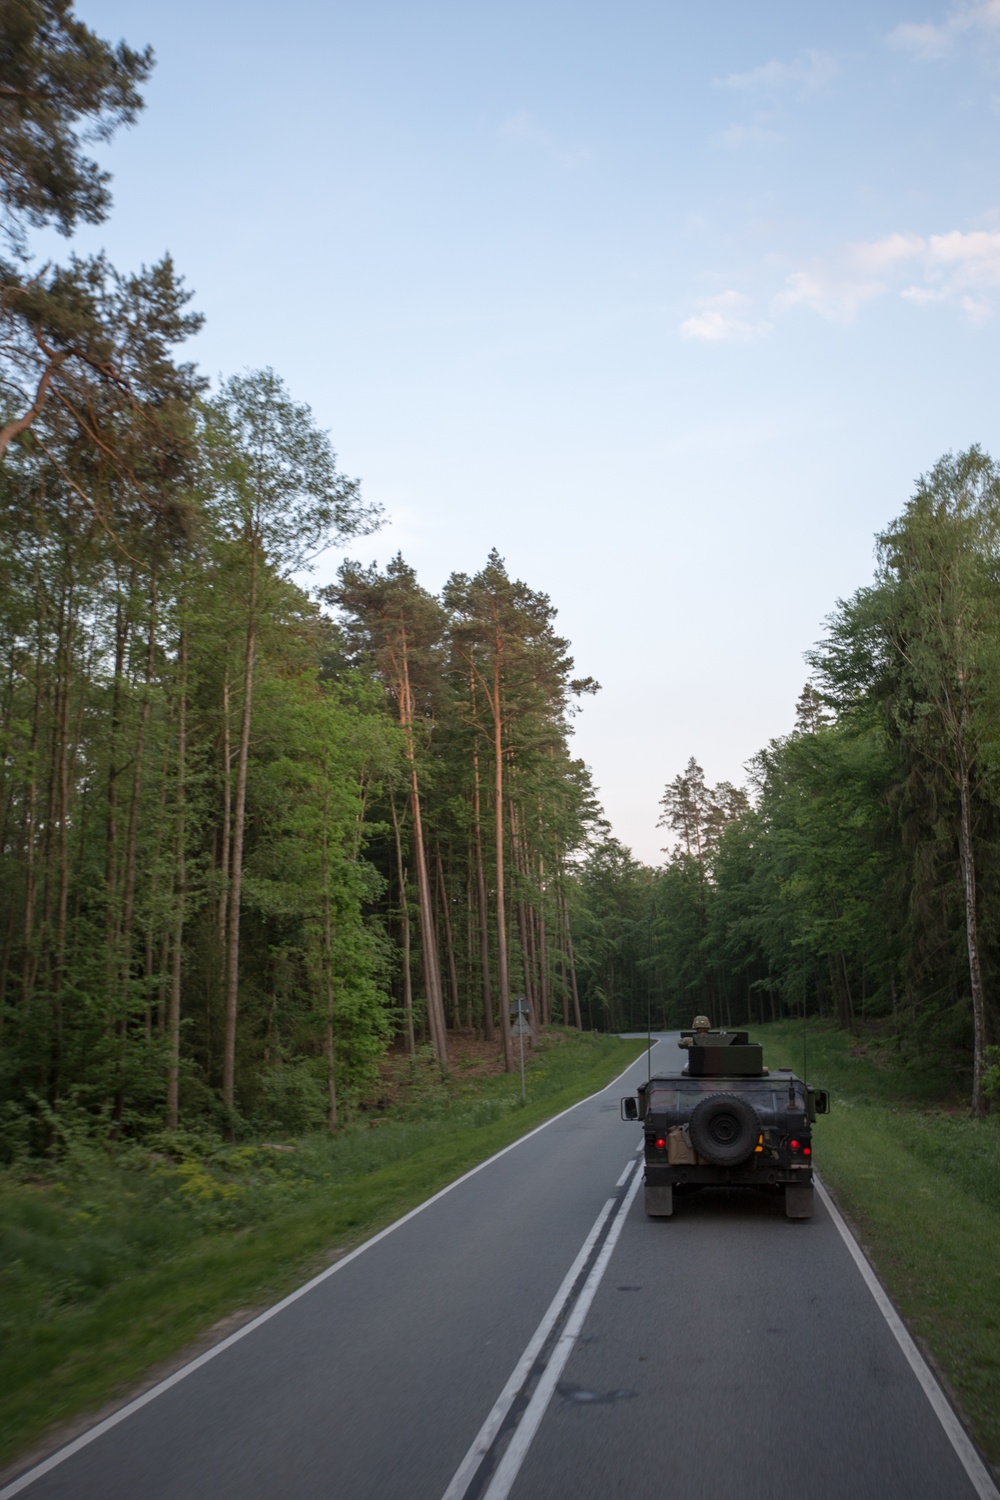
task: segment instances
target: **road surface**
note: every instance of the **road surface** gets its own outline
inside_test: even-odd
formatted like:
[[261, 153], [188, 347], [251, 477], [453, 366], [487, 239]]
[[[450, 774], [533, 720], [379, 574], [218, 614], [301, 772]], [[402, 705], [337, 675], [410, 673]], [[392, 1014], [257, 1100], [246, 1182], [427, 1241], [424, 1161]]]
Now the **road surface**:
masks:
[[[672, 1221], [646, 1220], [638, 1189], [640, 1132], [620, 1121], [618, 1099], [646, 1074], [644, 1058], [622, 1080], [541, 1128], [334, 1267], [310, 1286], [84, 1439], [0, 1489], [6, 1500], [259, 1500], [541, 1500], [554, 1495], [579, 1500], [892, 1500], [993, 1500], [997, 1493], [957, 1424], [894, 1334], [830, 1210], [820, 1201], [813, 1221], [787, 1222], [780, 1200], [712, 1190], [682, 1203]], [[652, 1065], [674, 1063], [673, 1038], [657, 1042]], [[815, 1131], [817, 1164], [822, 1170], [822, 1120]]]

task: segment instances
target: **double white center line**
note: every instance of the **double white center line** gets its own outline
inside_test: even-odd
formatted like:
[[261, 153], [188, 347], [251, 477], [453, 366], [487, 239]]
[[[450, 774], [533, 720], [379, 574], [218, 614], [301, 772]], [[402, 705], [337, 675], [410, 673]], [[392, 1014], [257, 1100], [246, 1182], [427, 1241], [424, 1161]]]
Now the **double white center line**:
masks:
[[621, 1173], [614, 1196], [607, 1201], [510, 1377], [443, 1496], [443, 1500], [506, 1500], [553, 1394], [608, 1265], [629, 1208], [642, 1180], [641, 1165], [633, 1158]]

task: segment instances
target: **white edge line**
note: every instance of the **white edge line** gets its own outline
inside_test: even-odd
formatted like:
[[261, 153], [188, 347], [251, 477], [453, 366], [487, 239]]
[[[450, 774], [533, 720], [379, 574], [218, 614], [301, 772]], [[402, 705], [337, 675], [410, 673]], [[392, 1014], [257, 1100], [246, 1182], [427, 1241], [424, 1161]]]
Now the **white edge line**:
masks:
[[1000, 1493], [935, 1377], [904, 1324], [852, 1233], [823, 1184], [816, 1175], [815, 1183], [824, 1204], [858, 1268], [869, 1290], [929, 1401], [966, 1472], [979, 1500], [1000, 1500]]
[[573, 1350], [591, 1304], [606, 1270], [624, 1223], [643, 1177], [642, 1173], [637, 1170], [603, 1246], [573, 1308], [564, 1330], [556, 1344], [551, 1357], [486, 1491], [482, 1500], [506, 1500], [519, 1472], [534, 1436], [543, 1418], [559, 1379]]
[[379, 1242], [449, 1193], [499, 1159], [576, 1109], [598, 1097], [617, 1084], [642, 1058], [631, 1063], [600, 1090], [562, 1111], [463, 1174], [367, 1240], [339, 1260], [229, 1336], [11, 1482], [0, 1491], [0, 1500], [8, 1500], [36, 1481], [257, 1329]]
[[[608, 1199], [599, 1215], [497, 1400], [451, 1480], [441, 1500], [461, 1500], [476, 1469], [492, 1443], [543, 1344], [564, 1305], [601, 1229], [614, 1206], [614, 1199]], [[625, 1172], [631, 1169], [631, 1161]]]

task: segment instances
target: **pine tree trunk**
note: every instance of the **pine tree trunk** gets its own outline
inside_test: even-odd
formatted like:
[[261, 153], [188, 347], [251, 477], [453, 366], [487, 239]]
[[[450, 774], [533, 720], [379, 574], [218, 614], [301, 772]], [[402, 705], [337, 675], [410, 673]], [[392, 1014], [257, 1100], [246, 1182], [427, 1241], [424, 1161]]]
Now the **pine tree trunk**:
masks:
[[452, 1025], [456, 1030], [460, 1024], [459, 1005], [459, 992], [457, 970], [452, 933], [448, 896], [439, 846], [436, 846], [436, 864], [439, 899], [442, 912], [446, 954], [452, 998]]
[[41, 622], [40, 618], [35, 670], [36, 675], [29, 757], [31, 772], [27, 790], [23, 836], [25, 856], [25, 899], [22, 935], [22, 1013], [26, 1018], [34, 984], [35, 922], [35, 908], [37, 896], [37, 864], [36, 833], [38, 790], [38, 776], [37, 771], [42, 699], [41, 642]]
[[335, 1058], [333, 960], [333, 929], [330, 900], [328, 834], [329, 810], [329, 789], [327, 788], [324, 800], [322, 852], [324, 947], [323, 963], [326, 1001], [325, 1036], [325, 1053], [327, 1065], [328, 1097], [327, 1123], [330, 1133], [334, 1133], [338, 1126], [338, 1111]]
[[504, 856], [504, 821], [502, 725], [500, 667], [500, 640], [495, 646], [492, 708], [493, 718], [495, 767], [494, 772], [495, 824], [496, 849], [495, 853], [497, 914], [498, 972], [500, 1016], [505, 1071], [513, 1071], [514, 1065], [511, 1042], [510, 1005], [507, 943]]
[[416, 1054], [412, 999], [411, 949], [409, 903], [407, 891], [407, 876], [403, 861], [400, 830], [393, 793], [390, 788], [389, 798], [391, 815], [394, 833], [397, 865], [397, 874], [400, 896], [401, 930], [403, 957], [402, 975], [404, 1000], [404, 1019], [408, 1054], [412, 1059]]
[[252, 544], [240, 741], [238, 751], [236, 796], [233, 820], [231, 866], [229, 886], [227, 936], [222, 1102], [226, 1117], [226, 1133], [228, 1140], [234, 1137], [233, 1113], [235, 1098], [235, 1064], [237, 1031], [241, 895], [246, 801], [256, 642], [258, 573], [259, 559], [257, 541], [253, 539]]
[[[116, 605], [115, 656], [108, 757], [106, 804], [106, 855], [105, 859], [107, 984], [109, 997], [117, 992], [117, 960], [119, 925], [118, 816], [118, 759], [121, 722], [122, 689], [130, 625], [129, 617], [119, 598]], [[129, 596], [131, 600], [132, 583], [130, 579]]]
[[539, 893], [538, 916], [538, 965], [541, 1021], [546, 1027], [551, 1021], [551, 1003], [545, 911], [545, 874], [544, 859], [539, 855], [539, 866], [538, 887]]
[[465, 983], [466, 1029], [471, 1033], [473, 1029], [473, 989], [475, 934], [474, 900], [473, 895], [473, 874], [474, 856], [471, 839], [467, 847], [466, 876], [466, 920]]
[[4, 1026], [6, 1014], [6, 1002], [9, 970], [15, 926], [15, 910], [13, 902], [8, 909], [5, 927], [2, 957], [0, 961], [0, 1053], [2, 1053], [4, 1038]]
[[[57, 1085], [53, 1065], [58, 1053], [59, 1012], [51, 1006], [54, 983], [53, 962], [55, 952], [53, 921], [60, 881], [57, 871], [58, 863], [63, 747], [66, 736], [66, 725], [68, 684], [64, 677], [64, 659], [67, 631], [67, 586], [64, 579], [61, 590], [56, 637], [56, 650], [45, 812], [42, 823], [41, 878], [41, 917], [38, 939], [38, 964], [42, 969], [45, 987], [50, 997], [50, 1017], [53, 1022], [39, 1080], [39, 1088], [55, 1102], [54, 1089]], [[49, 1147], [55, 1144], [50, 1132]]]
[[410, 776], [410, 797], [413, 828], [413, 850], [417, 876], [418, 907], [428, 1023], [432, 1044], [442, 1071], [447, 1069], [447, 1048], [434, 917], [422, 824], [418, 783], [415, 765], [411, 761]]
[[127, 991], [130, 980], [133, 935], [132, 931], [136, 875], [137, 840], [140, 798], [144, 764], [145, 741], [151, 710], [151, 687], [155, 654], [157, 613], [156, 576], [154, 571], [152, 579], [152, 591], [143, 694], [134, 750], [132, 784], [126, 845], [121, 945], [121, 977], [123, 1000], [127, 1001]]
[[527, 883], [528, 867], [527, 852], [521, 841], [519, 822], [514, 801], [509, 799], [508, 810], [511, 832], [511, 847], [515, 870], [522, 893], [518, 897], [516, 905], [519, 944], [521, 949], [524, 992], [529, 1009], [529, 1022], [533, 1031], [537, 1032], [540, 1020], [537, 1007], [533, 968], [533, 950], [529, 909], [523, 895], [523, 886]]
[[175, 912], [171, 959], [170, 989], [167, 1022], [168, 1059], [166, 1124], [168, 1129], [177, 1130], [179, 1123], [179, 1054], [182, 983], [182, 968], [186, 889], [186, 766], [187, 744], [187, 631], [182, 625], [178, 648], [179, 693], [178, 706], [176, 793], [177, 822], [174, 885]]
[[984, 1086], [985, 1057], [988, 1040], [986, 1026], [986, 1004], [982, 973], [978, 933], [976, 868], [972, 829], [970, 780], [965, 749], [967, 706], [963, 684], [961, 736], [958, 747], [958, 760], [960, 803], [960, 857], [964, 894], [966, 937], [973, 1016], [973, 1036], [974, 1040], [972, 1114], [976, 1117], [985, 1117], [988, 1107]]
[[479, 939], [483, 1008], [483, 1035], [486, 1042], [492, 1042], [495, 1038], [490, 965], [488, 915], [488, 908], [481, 835], [481, 812], [478, 749], [474, 746], [473, 753], [474, 790], [473, 805], [473, 828], [479, 925]]
[[409, 763], [410, 797], [413, 832], [413, 849], [417, 878], [419, 920], [429, 1028], [436, 1056], [442, 1071], [447, 1070], [447, 1042], [435, 924], [421, 814], [421, 807], [413, 730], [413, 702], [410, 686], [406, 647], [403, 643], [400, 709], [406, 755]]
[[[157, 819], [150, 864], [148, 911], [145, 929], [144, 984], [145, 999], [144, 1028], [146, 1039], [151, 1040], [154, 1029], [154, 1000], [160, 1035], [163, 1035], [163, 988], [167, 972], [163, 961], [157, 968], [155, 952], [155, 931], [157, 904], [161, 871], [162, 844], [166, 818], [171, 752], [168, 734], [162, 755]], [[168, 716], [168, 727], [173, 725], [174, 705], [171, 704]]]
[[220, 955], [225, 955], [227, 932], [227, 908], [231, 867], [232, 803], [231, 773], [232, 763], [230, 736], [230, 691], [227, 647], [227, 659], [223, 677], [222, 700], [222, 757], [223, 779], [223, 813], [220, 858], [220, 885], [218, 919], [218, 942]]
[[573, 1007], [573, 1023], [578, 1032], [583, 1030], [571, 930], [569, 920], [568, 905], [563, 894], [562, 901], [562, 916], [564, 928], [564, 933], [571, 983]]
[[66, 963], [68, 900], [70, 868], [68, 841], [70, 820], [70, 714], [75, 608], [72, 579], [70, 579], [65, 637], [63, 644], [63, 688], [58, 730], [58, 780], [57, 803], [58, 837], [58, 892], [56, 904], [55, 955], [52, 989], [52, 1005], [54, 1044], [52, 1067], [51, 1102], [55, 1106], [60, 1098], [63, 1043], [63, 1019], [62, 994]]

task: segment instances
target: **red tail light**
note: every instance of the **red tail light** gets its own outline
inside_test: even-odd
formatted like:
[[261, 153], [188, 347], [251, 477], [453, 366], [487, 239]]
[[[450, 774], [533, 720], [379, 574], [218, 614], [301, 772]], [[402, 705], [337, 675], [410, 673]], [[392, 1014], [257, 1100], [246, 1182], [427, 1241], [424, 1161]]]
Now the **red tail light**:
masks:
[[800, 1142], [793, 1138], [789, 1143], [789, 1147], [791, 1151], [796, 1152], [800, 1151]]
[[655, 1141], [655, 1149], [662, 1150], [666, 1148], [666, 1139], [663, 1137], [658, 1137]]

